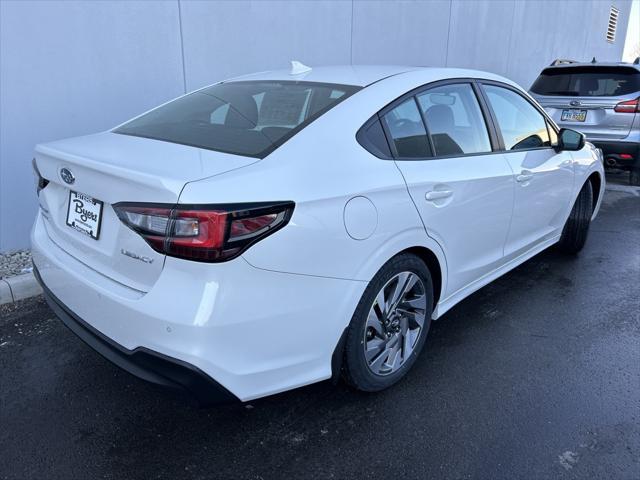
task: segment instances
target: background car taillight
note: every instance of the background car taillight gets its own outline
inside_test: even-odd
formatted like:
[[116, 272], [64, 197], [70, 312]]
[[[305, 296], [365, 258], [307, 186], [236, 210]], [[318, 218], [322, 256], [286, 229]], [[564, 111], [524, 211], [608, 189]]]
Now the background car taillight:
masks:
[[637, 99], [621, 102], [614, 107], [614, 111], [620, 113], [636, 113], [640, 112], [640, 98]]
[[228, 260], [240, 254], [251, 245], [285, 226], [291, 217], [294, 207], [294, 202], [263, 203], [222, 205], [171, 205], [120, 203], [114, 205], [114, 209], [122, 222], [143, 237], [155, 251], [176, 257], [206, 262], [219, 262]]

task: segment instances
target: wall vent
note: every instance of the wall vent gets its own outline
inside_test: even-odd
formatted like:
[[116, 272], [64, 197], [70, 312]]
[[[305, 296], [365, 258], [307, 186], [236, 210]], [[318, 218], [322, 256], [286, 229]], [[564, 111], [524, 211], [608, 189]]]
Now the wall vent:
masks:
[[614, 43], [615, 41], [617, 27], [619, 14], [619, 10], [615, 7], [611, 5], [609, 16], [608, 26], [606, 36], [606, 40], [610, 43]]

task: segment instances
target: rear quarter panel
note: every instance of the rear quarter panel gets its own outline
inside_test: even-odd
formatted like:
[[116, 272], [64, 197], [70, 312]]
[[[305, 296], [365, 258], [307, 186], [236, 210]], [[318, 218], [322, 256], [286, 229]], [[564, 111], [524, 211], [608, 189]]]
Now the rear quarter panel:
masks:
[[[439, 245], [427, 236], [422, 222], [410, 197], [403, 177], [393, 161], [376, 158], [359, 145], [355, 138], [357, 130], [375, 113], [386, 104], [407, 91], [431, 80], [431, 76], [423, 74], [389, 79], [391, 85], [373, 85], [360, 91], [317, 120], [257, 164], [186, 185], [180, 197], [179, 203], [214, 203], [292, 200], [297, 204], [288, 226], [248, 249], [243, 256], [252, 266], [268, 270], [347, 279], [368, 281], [389, 258], [407, 248], [422, 245], [435, 253], [442, 267], [443, 287], [446, 280], [446, 263]], [[370, 236], [354, 239], [345, 229], [345, 206], [353, 197], [365, 197], [373, 203], [375, 221]]]
[[[291, 200], [296, 204], [292, 218], [287, 226], [249, 248], [242, 256], [252, 265], [258, 268], [275, 271], [336, 278], [368, 281], [385, 262], [399, 251], [414, 246], [437, 247], [426, 235], [419, 216], [408, 194], [404, 180], [394, 162], [373, 157], [353, 140], [351, 145], [344, 145], [329, 136], [318, 139], [310, 149], [308, 145], [291, 145], [286, 154], [270, 157], [253, 166], [186, 185], [180, 198], [180, 203], [225, 203]], [[367, 224], [363, 226], [366, 238], [354, 239], [345, 226], [345, 208], [348, 202], [356, 197], [368, 199]]]

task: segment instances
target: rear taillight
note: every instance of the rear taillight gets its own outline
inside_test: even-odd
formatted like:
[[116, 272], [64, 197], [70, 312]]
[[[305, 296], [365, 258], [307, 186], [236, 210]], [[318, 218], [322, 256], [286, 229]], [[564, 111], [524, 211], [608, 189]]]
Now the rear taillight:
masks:
[[44, 188], [46, 187], [49, 182], [49, 181], [42, 177], [37, 166], [35, 158], [33, 158], [32, 163], [32, 167], [33, 167], [36, 184], [37, 194], [39, 195], [40, 191]]
[[181, 258], [206, 262], [219, 262], [228, 260], [240, 254], [251, 245], [286, 225], [290, 219], [294, 206], [293, 202], [272, 202], [268, 203], [196, 206], [192, 205], [171, 205], [120, 203], [113, 206], [121, 222], [142, 236], [153, 249], [164, 254]]
[[614, 107], [614, 111], [620, 113], [636, 113], [640, 112], [640, 98], [637, 99], [621, 102]]

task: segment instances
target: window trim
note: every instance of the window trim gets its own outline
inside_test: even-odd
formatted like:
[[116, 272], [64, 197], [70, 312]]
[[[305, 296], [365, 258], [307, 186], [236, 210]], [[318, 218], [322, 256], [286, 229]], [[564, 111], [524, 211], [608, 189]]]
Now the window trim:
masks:
[[[380, 122], [393, 157], [380, 156], [375, 154], [368, 149], [358, 140], [360, 145], [376, 157], [384, 160], [405, 161], [425, 161], [454, 158], [460, 158], [484, 155], [491, 155], [504, 152], [500, 145], [501, 138], [497, 133], [496, 126], [478, 82], [482, 79], [466, 77], [439, 80], [419, 86], [407, 92], [388, 103], [362, 125], [356, 134], [356, 140], [363, 129], [376, 119]], [[486, 152], [480, 152], [446, 155], [435, 155], [432, 138], [421, 108], [416, 96], [433, 88], [464, 83], [470, 85], [474, 94], [482, 115], [489, 138], [491, 150]], [[386, 114], [407, 100], [413, 96], [419, 112], [429, 141], [429, 145], [434, 155], [429, 157], [398, 157], [394, 143], [390, 141], [391, 135], [383, 118]]]
[[[504, 143], [504, 139], [492, 106], [489, 101], [484, 85], [488, 85], [506, 89], [511, 91], [518, 95], [542, 115], [548, 128], [551, 127], [555, 132], [557, 137], [559, 137], [559, 129], [544, 109], [534, 103], [518, 89], [508, 84], [502, 82], [491, 80], [486, 80], [482, 79], [477, 82], [479, 86], [486, 103], [486, 106], [493, 120], [495, 130], [498, 137], [502, 153], [508, 154], [512, 153], [552, 149], [557, 150], [558, 145], [554, 145], [514, 150], [507, 150]], [[551, 134], [549, 138], [551, 143]]]
[[[423, 125], [427, 134], [431, 151], [433, 155], [429, 157], [395, 157], [394, 160], [407, 161], [418, 161], [453, 158], [459, 158], [492, 154], [496, 153], [499, 146], [499, 138], [495, 133], [495, 127], [488, 117], [476, 86], [476, 78], [456, 78], [454, 79], [447, 79], [430, 82], [410, 91], [393, 101], [378, 112], [381, 117], [405, 101], [409, 97], [413, 97], [422, 119]], [[417, 96], [434, 88], [457, 84], [469, 84], [475, 96], [476, 100], [481, 111], [489, 139], [491, 150], [486, 152], [480, 152], [446, 155], [437, 155], [433, 143], [430, 131], [418, 100]], [[389, 144], [394, 145], [389, 141], [390, 133], [386, 128], [385, 122], [382, 123]], [[395, 153], [394, 148], [391, 153]]]
[[[547, 124], [559, 138], [560, 129], [544, 109], [532, 101], [519, 89], [509, 84], [499, 81], [480, 78], [459, 77], [461, 78], [444, 79], [424, 84], [407, 92], [388, 103], [364, 123], [356, 134], [356, 139], [360, 145], [376, 157], [384, 160], [405, 161], [424, 161], [444, 159], [469, 157], [482, 155], [505, 154], [530, 151], [552, 149], [557, 151], [559, 145], [515, 150], [506, 150], [503, 138], [494, 113], [484, 90], [483, 85], [491, 85], [508, 89], [519, 95], [539, 112], [544, 118]], [[490, 139], [491, 151], [465, 154], [458, 154], [442, 156], [434, 155], [430, 157], [398, 157], [394, 144], [390, 139], [391, 137], [383, 117], [387, 113], [411, 97], [417, 102], [416, 96], [432, 88], [461, 83], [467, 83], [471, 85], [481, 110]], [[392, 157], [376, 155], [363, 145], [358, 138], [360, 132], [374, 121], [379, 121], [381, 125], [391, 152]], [[418, 109], [421, 115], [424, 127], [428, 137], [432, 152], [434, 152], [432, 138], [418, 102]]]
[[414, 94], [413, 99], [417, 108], [426, 133], [430, 151], [432, 155], [427, 158], [433, 158], [436, 154], [435, 144], [434, 142], [427, 123], [426, 118], [419, 101], [417, 97], [419, 93], [415, 95]]

